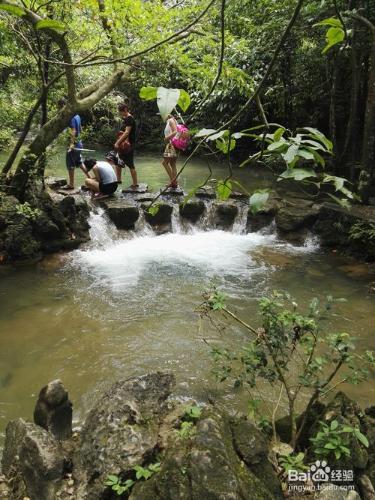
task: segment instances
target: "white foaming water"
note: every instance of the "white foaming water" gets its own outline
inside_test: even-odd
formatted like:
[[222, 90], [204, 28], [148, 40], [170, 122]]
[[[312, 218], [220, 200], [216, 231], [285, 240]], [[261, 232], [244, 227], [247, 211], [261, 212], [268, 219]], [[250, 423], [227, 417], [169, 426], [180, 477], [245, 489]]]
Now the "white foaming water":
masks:
[[203, 273], [212, 277], [225, 275], [247, 276], [251, 274], [252, 261], [249, 254], [250, 250], [262, 245], [270, 245], [275, 240], [275, 236], [255, 233], [243, 235], [216, 230], [205, 232], [197, 232], [193, 234], [182, 234], [170, 233], [159, 236], [144, 236], [113, 243], [105, 249], [96, 249], [76, 252], [74, 262], [81, 270], [85, 270], [94, 277], [95, 284], [109, 287], [116, 292], [124, 290], [136, 285], [143, 274], [147, 274], [147, 270], [152, 269], [156, 279], [166, 276], [176, 276], [177, 269], [188, 269], [188, 275]]
[[102, 207], [97, 207], [90, 212], [90, 216], [88, 221], [90, 226], [90, 234], [91, 242], [97, 246], [101, 247], [105, 247], [111, 245], [116, 238], [118, 233], [116, 228], [106, 215], [105, 211]]

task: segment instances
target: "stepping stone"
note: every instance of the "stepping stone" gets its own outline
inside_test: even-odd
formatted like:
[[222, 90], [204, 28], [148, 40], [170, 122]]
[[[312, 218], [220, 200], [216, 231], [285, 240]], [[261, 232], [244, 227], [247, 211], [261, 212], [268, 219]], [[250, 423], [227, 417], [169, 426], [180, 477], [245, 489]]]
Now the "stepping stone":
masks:
[[65, 196], [67, 196], [76, 195], [81, 193], [80, 189], [74, 189], [70, 190], [58, 189], [56, 192]]
[[142, 194], [136, 197], [135, 200], [136, 201], [141, 203], [142, 202], [151, 202], [156, 196], [156, 194], [154, 193], [148, 193], [146, 194]]
[[161, 189], [160, 192], [164, 192], [164, 193], [162, 194], [173, 196], [184, 196], [185, 194], [181, 187], [177, 187], [179, 188], [168, 188], [165, 192], [164, 191], [164, 189]]
[[214, 189], [212, 188], [208, 188], [202, 187], [204, 188], [200, 188], [196, 191], [195, 196], [199, 198], [213, 199], [216, 198], [216, 194]]
[[65, 178], [61, 177], [47, 177], [45, 180], [45, 185], [52, 189], [57, 189], [62, 187], [66, 185], [67, 183]]
[[249, 197], [250, 196], [245, 193], [237, 191], [232, 191], [232, 192], [229, 197], [233, 199], [248, 199]]
[[125, 188], [122, 191], [122, 193], [131, 194], [142, 194], [147, 192], [148, 190], [148, 185], [143, 183], [140, 183], [137, 188], [133, 189], [131, 187]]

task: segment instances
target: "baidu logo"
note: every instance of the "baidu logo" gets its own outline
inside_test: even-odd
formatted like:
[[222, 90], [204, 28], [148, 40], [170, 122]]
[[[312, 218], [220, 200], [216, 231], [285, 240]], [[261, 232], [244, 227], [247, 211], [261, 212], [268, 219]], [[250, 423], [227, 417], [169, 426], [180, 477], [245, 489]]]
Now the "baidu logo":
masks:
[[[302, 472], [295, 470], [289, 470], [288, 473], [289, 491], [297, 491], [301, 492], [312, 491], [318, 491], [324, 488], [335, 490], [343, 490], [348, 491], [354, 489], [353, 480], [354, 482], [354, 477], [353, 470], [332, 470], [325, 460], [318, 460], [310, 466], [309, 470]], [[345, 483], [338, 486], [337, 483]]]

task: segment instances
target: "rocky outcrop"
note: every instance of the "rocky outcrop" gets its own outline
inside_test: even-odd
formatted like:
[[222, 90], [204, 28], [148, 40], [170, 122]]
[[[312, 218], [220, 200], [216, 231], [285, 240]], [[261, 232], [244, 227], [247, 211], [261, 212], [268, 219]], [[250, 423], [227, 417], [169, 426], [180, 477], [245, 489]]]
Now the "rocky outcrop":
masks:
[[25, 199], [21, 202], [13, 196], [0, 195], [0, 263], [40, 258], [45, 253], [76, 248], [83, 242], [89, 239], [89, 226], [87, 220], [89, 213], [88, 205], [81, 195], [65, 196], [46, 191], [40, 186], [34, 186], [28, 190]]
[[230, 202], [222, 202], [220, 203], [216, 202], [213, 204], [214, 216], [213, 223], [215, 228], [222, 229], [230, 229], [234, 222], [239, 210], [237, 204]]
[[127, 230], [135, 228], [135, 224], [139, 218], [140, 213], [138, 207], [129, 203], [125, 203], [120, 200], [113, 200], [107, 201], [101, 203], [105, 206], [109, 219], [115, 224], [116, 228], [122, 230], [122, 229]]
[[61, 447], [49, 432], [34, 424], [18, 419], [9, 423], [7, 427], [2, 463], [2, 470], [8, 480], [10, 492], [9, 497], [16, 500], [28, 497], [32, 500], [55, 500], [57, 490], [61, 484], [65, 469], [65, 459]]
[[179, 208], [179, 212], [182, 217], [194, 223], [198, 221], [205, 211], [206, 207], [203, 201], [190, 201], [185, 204], [180, 204]]
[[292, 206], [291, 205], [281, 208], [278, 211], [275, 218], [277, 229], [283, 234], [297, 231], [307, 227], [311, 227], [318, 217], [320, 206], [307, 202], [302, 204], [300, 199], [299, 203]]
[[40, 391], [37, 403], [34, 412], [34, 422], [38, 425], [49, 431], [56, 439], [61, 440], [69, 439], [72, 435], [72, 404], [68, 397], [68, 393], [60, 380], [55, 380], [51, 382]]
[[264, 207], [255, 213], [250, 209], [248, 210], [247, 223], [246, 228], [247, 232], [256, 232], [265, 227], [269, 226], [274, 219], [277, 212], [280, 207], [280, 205], [277, 200], [272, 199], [266, 203]]
[[317, 221], [314, 226], [314, 231], [319, 234], [322, 245], [333, 248], [342, 250], [353, 254], [369, 261], [375, 261], [375, 207], [356, 206], [354, 205], [348, 210], [335, 204], [325, 203], [321, 210]]
[[[28, 497], [32, 500], [51, 500], [56, 498], [82, 500], [129, 498], [133, 500], [218, 499], [259, 500], [283, 498], [279, 480], [267, 458], [269, 445], [267, 439], [244, 417], [229, 417], [224, 411], [210, 405], [203, 407], [193, 419], [188, 411], [195, 403], [191, 401], [180, 402], [169, 398], [175, 382], [171, 374], [158, 372], [118, 382], [100, 398], [88, 415], [80, 433], [61, 443], [48, 431], [36, 425], [19, 419], [8, 424], [2, 465], [10, 498], [18, 500]], [[105, 482], [111, 474], [123, 485], [130, 481], [129, 491], [119, 498]], [[42, 401], [54, 394], [59, 402], [63, 393], [60, 383], [52, 382], [41, 391]], [[146, 480], [135, 475], [137, 466], [147, 470], [157, 470]]]
[[[147, 222], [152, 226], [160, 226], [167, 225], [171, 224], [172, 217], [173, 207], [172, 205], [164, 202], [162, 202], [157, 205], [158, 209], [156, 213], [152, 214], [145, 210], [145, 217]], [[147, 209], [149, 207], [146, 205], [144, 205], [143, 209]]]

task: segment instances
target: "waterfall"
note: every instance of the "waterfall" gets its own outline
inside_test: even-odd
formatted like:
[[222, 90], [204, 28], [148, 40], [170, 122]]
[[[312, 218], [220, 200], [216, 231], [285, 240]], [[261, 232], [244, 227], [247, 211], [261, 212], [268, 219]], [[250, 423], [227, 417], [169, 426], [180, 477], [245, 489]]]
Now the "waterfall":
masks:
[[237, 215], [233, 225], [232, 232], [233, 232], [237, 234], [245, 234], [246, 232], [247, 221], [249, 206], [244, 203], [239, 203], [238, 206], [238, 215]]
[[118, 232], [114, 224], [110, 220], [102, 207], [97, 207], [95, 206], [90, 212], [89, 220], [88, 220], [90, 227], [90, 235], [91, 241], [95, 246], [100, 247], [106, 247], [111, 244], [118, 236]]

